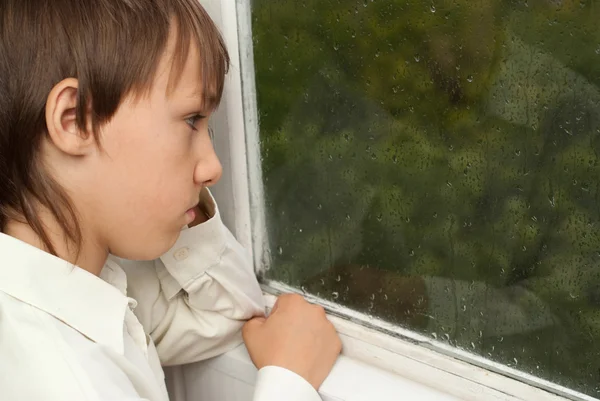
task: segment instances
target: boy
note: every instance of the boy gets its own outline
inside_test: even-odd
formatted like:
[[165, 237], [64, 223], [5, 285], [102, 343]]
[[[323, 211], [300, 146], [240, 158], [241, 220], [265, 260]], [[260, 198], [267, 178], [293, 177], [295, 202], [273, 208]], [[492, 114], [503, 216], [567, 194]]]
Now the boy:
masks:
[[340, 341], [322, 309], [292, 295], [280, 298], [270, 317], [264, 318], [261, 294], [245, 252], [221, 222], [217, 207], [207, 188], [220, 180], [221, 168], [208, 135], [208, 118], [219, 102], [230, 59], [216, 27], [196, 0], [1, 0], [0, 7], [0, 255], [4, 259], [0, 264], [0, 397], [3, 401], [56, 400], [138, 400], [167, 401], [161, 365], [189, 363], [214, 356], [238, 345], [244, 320], [244, 340], [259, 371], [255, 400], [319, 400], [316, 390], [329, 372], [340, 350]]

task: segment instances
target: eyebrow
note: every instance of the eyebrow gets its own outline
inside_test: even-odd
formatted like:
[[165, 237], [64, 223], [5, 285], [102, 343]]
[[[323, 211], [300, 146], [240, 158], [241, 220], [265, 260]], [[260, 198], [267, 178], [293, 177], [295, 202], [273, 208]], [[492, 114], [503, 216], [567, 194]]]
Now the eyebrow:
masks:
[[206, 109], [212, 111], [217, 108], [219, 100], [219, 96], [214, 92], [216, 91], [211, 91], [210, 95], [205, 96], [202, 90], [197, 90], [187, 96], [187, 98], [200, 100], [201, 108]]

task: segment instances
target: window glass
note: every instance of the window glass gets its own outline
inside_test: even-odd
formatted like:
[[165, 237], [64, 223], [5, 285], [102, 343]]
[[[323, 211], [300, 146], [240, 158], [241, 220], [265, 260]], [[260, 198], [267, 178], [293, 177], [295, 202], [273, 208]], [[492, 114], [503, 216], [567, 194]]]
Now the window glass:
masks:
[[266, 276], [431, 337], [437, 340], [593, 396], [600, 393], [600, 28], [600, 4], [594, 1], [556, 0], [433, 0], [254, 0], [252, 4], [253, 41], [268, 229], [272, 265]]

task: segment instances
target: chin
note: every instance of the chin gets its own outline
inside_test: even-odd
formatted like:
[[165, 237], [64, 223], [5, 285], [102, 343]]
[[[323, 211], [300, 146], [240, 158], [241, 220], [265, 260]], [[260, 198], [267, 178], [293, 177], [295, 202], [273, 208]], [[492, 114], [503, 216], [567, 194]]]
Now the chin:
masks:
[[160, 257], [170, 250], [175, 244], [180, 236], [180, 232], [177, 232], [176, 235], [170, 236], [171, 237], [162, 241], [157, 241], [156, 246], [152, 249], [148, 249], [147, 254], [147, 260], [152, 260], [156, 259]]
[[174, 234], [162, 236], [161, 238], [146, 238], [143, 244], [139, 244], [140, 246], [133, 249], [121, 249], [117, 252], [113, 253], [114, 255], [123, 259], [142, 261], [148, 261], [156, 259], [160, 257], [170, 250], [174, 246], [180, 235], [179, 231]]

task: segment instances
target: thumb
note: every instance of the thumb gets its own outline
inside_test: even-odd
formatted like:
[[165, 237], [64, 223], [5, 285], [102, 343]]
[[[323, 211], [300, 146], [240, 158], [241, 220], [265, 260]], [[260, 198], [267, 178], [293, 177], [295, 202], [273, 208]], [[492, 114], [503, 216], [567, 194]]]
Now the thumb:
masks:
[[242, 334], [245, 342], [248, 338], [253, 336], [257, 331], [259, 331], [266, 321], [266, 318], [262, 317], [256, 317], [246, 322], [244, 326], [243, 325]]

